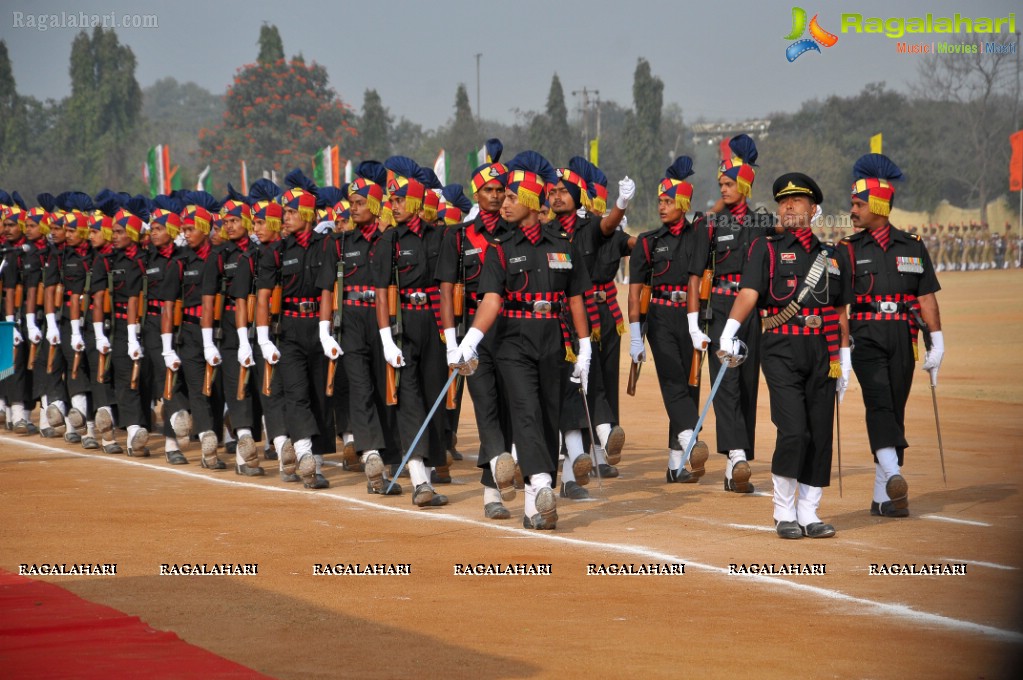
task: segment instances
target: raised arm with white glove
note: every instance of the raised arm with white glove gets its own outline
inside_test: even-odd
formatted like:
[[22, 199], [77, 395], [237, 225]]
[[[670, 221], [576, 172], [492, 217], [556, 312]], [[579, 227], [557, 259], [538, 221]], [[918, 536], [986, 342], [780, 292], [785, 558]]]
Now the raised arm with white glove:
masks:
[[635, 182], [626, 175], [619, 183], [619, 194], [616, 200], [616, 206], [623, 211], [626, 210], [631, 200], [635, 196], [636, 187]]

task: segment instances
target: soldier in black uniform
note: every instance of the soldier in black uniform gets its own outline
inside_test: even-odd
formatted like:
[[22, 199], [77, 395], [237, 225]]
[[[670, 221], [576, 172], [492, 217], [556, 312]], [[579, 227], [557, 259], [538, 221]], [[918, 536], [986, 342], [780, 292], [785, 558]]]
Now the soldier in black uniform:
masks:
[[[374, 249], [371, 264], [374, 274], [378, 328], [386, 361], [399, 372], [397, 425], [402, 448], [408, 450], [429, 409], [445, 382], [444, 348], [441, 340], [440, 293], [434, 277], [443, 231], [425, 225], [418, 215], [425, 191], [420, 168], [410, 158], [395, 156], [384, 162], [388, 172], [387, 190], [397, 228], [384, 232]], [[435, 467], [441, 477], [449, 475], [445, 441], [444, 414], [438, 409], [408, 462], [408, 470], [414, 487], [413, 503], [419, 507], [446, 506], [448, 497], [435, 493], [425, 466]], [[396, 284], [400, 301], [401, 331], [397, 338], [393, 337], [388, 306], [387, 288]]]
[[[20, 435], [38, 434], [38, 428], [31, 422], [32, 398], [32, 373], [28, 369], [29, 343], [41, 341], [42, 333], [35, 327], [34, 318], [36, 306], [36, 285], [41, 279], [42, 274], [38, 248], [28, 241], [24, 232], [26, 224], [27, 206], [15, 191], [12, 195], [3, 197], [7, 202], [3, 222], [7, 246], [3, 276], [3, 284], [6, 321], [15, 323], [14, 336], [14, 373], [4, 381], [7, 402], [12, 411], [7, 418], [7, 427]], [[19, 285], [23, 291], [20, 305], [15, 304], [16, 289]]]
[[[251, 210], [246, 198], [228, 184], [229, 195], [222, 202], [221, 217], [227, 238], [216, 254], [209, 258], [203, 276], [202, 330], [204, 337], [211, 332], [221, 351], [224, 400], [237, 441], [235, 468], [236, 474], [248, 476], [261, 476], [265, 473], [260, 466], [253, 433], [259, 422], [259, 415], [249, 387], [243, 387], [243, 399], [237, 399], [241, 368], [249, 369], [254, 366], [253, 351], [248, 335], [248, 297], [251, 293], [255, 270], [252, 255], [256, 249], [249, 238], [251, 226]], [[219, 323], [214, 319], [219, 311], [221, 317]]]
[[143, 329], [143, 346], [152, 372], [155, 396], [167, 396], [167, 368], [171, 371], [170, 399], [164, 399], [163, 410], [164, 415], [165, 457], [170, 464], [179, 465], [188, 463], [180, 448], [180, 440], [189, 441], [192, 422], [184, 380], [180, 378], [181, 360], [174, 348], [175, 320], [175, 308], [181, 288], [181, 281], [184, 267], [180, 250], [174, 242], [180, 232], [184, 203], [177, 197], [159, 195], [153, 201], [150, 220], [150, 243], [148, 249], [146, 274], [147, 280], [147, 296], [146, 323]]
[[[499, 161], [503, 147], [497, 139], [487, 141], [489, 160], [474, 170], [470, 181], [479, 209], [473, 220], [452, 226], [445, 234], [437, 264], [436, 278], [440, 285], [442, 318], [447, 349], [447, 364], [459, 363], [459, 344], [471, 325], [482, 298], [479, 288], [486, 258], [494, 254], [494, 246], [509, 226], [499, 217], [505, 191], [502, 179], [507, 170]], [[467, 384], [472, 400], [480, 441], [477, 465], [482, 471], [484, 514], [488, 519], [508, 519], [511, 515], [501, 500], [512, 500], [515, 495], [514, 479], [515, 463], [510, 453], [512, 438], [509, 410], [495, 352], [503, 327], [503, 319], [497, 318], [477, 347], [478, 367]], [[461, 314], [455, 315], [455, 287], [461, 285]], [[461, 190], [446, 188], [445, 193], [455, 203]]]
[[[24, 212], [24, 231], [26, 240], [32, 249], [30, 260], [26, 265], [32, 267], [31, 275], [26, 277], [25, 283], [26, 309], [25, 317], [30, 349], [35, 350], [34, 363], [27, 368], [31, 371], [31, 404], [40, 403], [38, 432], [45, 438], [57, 437], [57, 433], [47, 420], [47, 397], [53, 386], [53, 378], [47, 370], [51, 334], [57, 332], [55, 316], [46, 319], [47, 323], [43, 325], [48, 286], [50, 295], [56, 283], [55, 270], [57, 247], [49, 242], [49, 228], [51, 220], [46, 209], [39, 207]], [[28, 312], [29, 301], [33, 303], [34, 311]], [[26, 402], [27, 411], [31, 411], [31, 406]], [[29, 285], [29, 278], [35, 283]], [[63, 426], [62, 419], [57, 426]]]
[[[514, 158], [507, 166], [506, 189], [501, 215], [509, 226], [486, 256], [477, 293], [483, 297], [472, 326], [459, 348], [459, 362], [474, 359], [478, 345], [501, 314], [504, 323], [495, 357], [514, 419], [513, 432], [521, 469], [526, 481], [523, 527], [548, 531], [557, 527], [557, 498], [552, 488], [556, 477], [559, 448], [558, 435], [561, 405], [561, 363], [575, 358], [575, 376], [585, 388], [592, 353], [583, 295], [591, 283], [583, 263], [574, 258], [569, 235], [553, 222], [541, 225], [540, 212], [548, 184], [557, 184], [558, 178], [548, 161], [534, 151], [525, 151]], [[573, 353], [572, 334], [578, 337], [579, 353]]]
[[810, 229], [811, 220], [824, 197], [813, 180], [800, 172], [780, 176], [773, 185], [782, 232], [754, 240], [742, 270], [742, 285], [719, 340], [723, 357], [740, 355], [736, 333], [755, 308], [764, 309], [762, 349], [762, 365], [770, 394], [772, 419], [778, 430], [772, 464], [775, 527], [781, 538], [823, 538], [835, 535], [834, 526], [822, 522], [817, 514], [823, 490], [830, 482], [836, 390], [846, 386], [851, 368], [848, 357], [849, 342], [845, 287], [848, 270], [841, 250], [819, 241]]
[[[586, 265], [587, 272], [593, 272], [602, 243], [612, 235], [624, 216], [624, 209], [616, 205], [610, 216], [580, 215], [576, 212], [590, 203], [587, 183], [580, 173], [583, 164], [589, 165], [584, 159], [577, 157], [570, 161], [577, 169], [569, 167], [558, 169], [559, 182], [549, 189], [548, 197], [552, 212], [561, 229], [568, 233], [573, 244], [575, 257]], [[584, 487], [588, 484], [592, 463], [590, 456], [585, 454], [583, 436], [589, 425], [579, 387], [569, 379], [572, 367], [566, 364], [563, 369], [563, 391], [561, 422], [566, 454], [562, 475], [561, 497], [579, 500], [588, 498], [589, 494]], [[601, 447], [607, 445], [612, 465], [619, 462], [625, 432], [617, 424], [612, 437], [612, 414], [605, 395], [603, 373], [599, 361], [591, 366], [586, 396], [595, 434]], [[591, 342], [600, 342], [600, 315], [595, 296], [598, 290], [591, 288], [584, 296], [591, 329]]]
[[[313, 231], [317, 188], [300, 170], [294, 169], [285, 179], [291, 188], [280, 197], [283, 209], [283, 227], [288, 232], [281, 246], [280, 279], [282, 287], [282, 316], [279, 346], [287, 431], [293, 443], [297, 461], [296, 472], [302, 479], [306, 488], [323, 489], [331, 485], [322, 473], [323, 455], [337, 451], [332, 405], [326, 394], [327, 358], [339, 359], [342, 351], [331, 335], [332, 292], [336, 268], [336, 252], [332, 238]], [[274, 261], [261, 257], [257, 285], [262, 290], [271, 290], [277, 274]], [[260, 305], [270, 300], [265, 293], [260, 298]]]
[[854, 227], [862, 230], [842, 240], [840, 249], [846, 250], [850, 264], [849, 325], [853, 340], [852, 365], [863, 393], [869, 442], [876, 469], [871, 514], [890, 517], [908, 517], [908, 485], [901, 473], [907, 441], [905, 434], [905, 409], [911, 388], [917, 352], [917, 336], [920, 331], [929, 332], [931, 344], [923, 369], [929, 370], [935, 384], [944, 349], [936, 292], [940, 289], [927, 248], [918, 236], [897, 229], [888, 222], [894, 194], [893, 182], [903, 176], [897, 166], [882, 154], [868, 154], [858, 159], [853, 170], [856, 181], [852, 189], [851, 221]]
[[644, 285], [652, 287], [648, 314], [649, 338], [663, 401], [669, 417], [667, 483], [695, 483], [703, 476], [709, 452], [704, 442], [694, 443], [690, 459], [691, 471], [684, 468], [683, 454], [691, 439], [698, 416], [696, 396], [689, 388], [687, 381], [693, 358], [693, 344], [682, 310], [692, 313], [699, 310], [698, 286], [709, 249], [707, 230], [702, 214], [691, 223], [685, 216], [690, 207], [693, 186], [684, 180], [693, 174], [691, 158], [681, 155], [668, 169], [658, 188], [659, 215], [663, 226], [641, 235], [633, 249], [630, 262], [629, 314], [631, 342], [630, 353], [634, 362], [642, 362], [645, 356], [640, 318], [640, 301]]
[[[148, 388], [152, 383], [150, 372], [142, 360], [143, 354], [140, 342], [139, 303], [145, 277], [145, 254], [137, 247], [143, 222], [149, 219], [148, 202], [144, 197], [138, 196], [126, 201], [115, 217], [111, 228], [113, 251], [108, 255], [94, 260], [92, 271], [93, 297], [96, 301], [93, 317], [98, 352], [107, 355], [105, 375], [100, 376], [112, 386], [117, 404], [117, 423], [127, 429], [128, 456], [148, 457], [148, 413], [151, 400]], [[97, 415], [97, 426], [102, 436], [111, 434], [113, 423]], [[109, 295], [111, 315], [105, 320], [104, 300]], [[104, 320], [110, 322], [109, 335], [104, 330]], [[132, 386], [133, 371], [139, 374]]]
[[[709, 221], [711, 253], [710, 266], [713, 276], [710, 298], [710, 323], [703, 329], [699, 328], [699, 314], [689, 314], [690, 331], [695, 343], [709, 345], [707, 356], [712, 382], [721, 370], [721, 362], [716, 353], [720, 348], [715, 341], [721, 334], [741, 285], [741, 270], [752, 241], [773, 231], [774, 215], [751, 211], [747, 202], [751, 193], [758, 153], [753, 140], [744, 134], [732, 138], [729, 143], [730, 158], [722, 162], [718, 171], [723, 210]], [[754, 459], [757, 399], [760, 375], [760, 345], [761, 331], [758, 317], [751, 315], [735, 335], [748, 347], [747, 359], [738, 367], [727, 372], [714, 399], [717, 451], [727, 457], [724, 484], [724, 490], [740, 493], [753, 493], [754, 487], [749, 481], [752, 472], [748, 462]]]
[[[56, 261], [56, 277], [64, 292], [58, 299], [55, 295], [51, 302], [59, 324], [60, 348], [64, 369], [64, 385], [69, 397], [69, 402], [54, 398], [48, 406], [48, 418], [51, 424], [63, 419], [66, 429], [63, 439], [70, 443], [81, 443], [85, 449], [99, 448], [95, 438], [88, 433], [84, 438], [79, 431], [85, 425], [89, 413], [90, 371], [83, 332], [83, 319], [89, 310], [83, 309], [84, 294], [91, 285], [89, 274], [93, 257], [89, 237], [89, 213], [94, 209], [89, 195], [79, 192], [69, 192], [58, 197], [58, 206], [63, 212], [62, 220], [65, 228], [65, 247]], [[91, 328], [91, 316], [86, 324]]]

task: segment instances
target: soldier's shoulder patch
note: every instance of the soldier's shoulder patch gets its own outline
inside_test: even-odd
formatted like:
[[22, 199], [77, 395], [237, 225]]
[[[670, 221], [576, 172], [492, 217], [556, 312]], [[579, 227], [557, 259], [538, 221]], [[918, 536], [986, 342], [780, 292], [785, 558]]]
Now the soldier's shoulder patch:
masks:
[[921, 239], [919, 235], [914, 233], [906, 232], [907, 237], [917, 241], [920, 241]]

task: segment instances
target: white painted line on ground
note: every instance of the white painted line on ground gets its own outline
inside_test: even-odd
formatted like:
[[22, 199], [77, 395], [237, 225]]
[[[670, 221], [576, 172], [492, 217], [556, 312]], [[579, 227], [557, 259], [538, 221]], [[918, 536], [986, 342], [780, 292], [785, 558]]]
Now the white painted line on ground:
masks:
[[945, 562], [954, 563], [964, 563], [984, 567], [1002, 570], [1018, 570], [1018, 567], [982, 561], [961, 559], [961, 558], [942, 557], [941, 560]]
[[547, 541], [602, 551], [611, 551], [668, 563], [683, 563], [696, 569], [731, 578], [744, 578], [758, 581], [763, 585], [779, 589], [790, 589], [827, 600], [847, 603], [887, 617], [895, 617], [916, 624], [973, 633], [1016, 644], [1023, 643], [1023, 633], [915, 609], [906, 605], [876, 601], [847, 594], [839, 591], [760, 574], [729, 574], [727, 568], [710, 565], [642, 546], [581, 539], [545, 532], [540, 532], [449, 514], [420, 509], [400, 508], [330, 492], [270, 486], [235, 480], [212, 474], [144, 464], [122, 456], [104, 457], [98, 454], [81, 453], [2, 435], [0, 439], [14, 445], [26, 446], [52, 453], [137, 466], [152, 471], [179, 475], [212, 483], [280, 493], [299, 494], [377, 509], [382, 511], [412, 516], [418, 520], [460, 523], [491, 531], [507, 532], [536, 540]]
[[932, 514], [920, 516], [923, 519], [928, 519], [973, 526], [990, 527], [993, 526], [988, 523], [972, 520], [968, 520], [948, 517]]
[[748, 530], [768, 532], [775, 533], [775, 529], [770, 527], [757, 525], [741, 524], [728, 523], [726, 526], [737, 529], [744, 530]]

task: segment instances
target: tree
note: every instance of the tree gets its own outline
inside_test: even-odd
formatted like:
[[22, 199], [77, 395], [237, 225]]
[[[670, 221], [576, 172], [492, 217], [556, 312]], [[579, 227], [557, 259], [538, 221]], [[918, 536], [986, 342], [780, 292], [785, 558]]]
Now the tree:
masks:
[[138, 139], [136, 134], [142, 108], [142, 93], [135, 76], [136, 59], [130, 47], [120, 45], [115, 31], [96, 27], [90, 37], [84, 30], [77, 35], [72, 45], [70, 68], [72, 95], [64, 102], [60, 125], [61, 148], [66, 162], [72, 164], [79, 181], [87, 187], [117, 186], [129, 190], [142, 182], [134, 170]]
[[257, 63], [265, 65], [271, 65], [285, 58], [283, 43], [278, 30], [276, 26], [264, 23], [261, 27], [259, 41], [260, 50], [257, 59]]
[[633, 95], [634, 110], [625, 120], [624, 139], [629, 167], [626, 171], [634, 178], [639, 189], [632, 213], [642, 223], [653, 220], [656, 213], [656, 194], [654, 190], [663, 175], [663, 171], [675, 159], [667, 159], [666, 150], [661, 144], [661, 122], [663, 99], [663, 80], [652, 75], [650, 63], [640, 57], [634, 73]]
[[533, 148], [545, 156], [556, 166], [564, 166], [572, 155], [578, 152], [578, 137], [569, 125], [568, 116], [563, 87], [556, 72], [553, 76], [547, 100], [545, 113], [534, 116], [530, 124], [530, 143]]
[[[231, 178], [238, 178], [240, 161], [246, 161], [251, 179], [264, 170], [276, 170], [279, 174], [297, 166], [309, 170], [313, 156], [326, 145], [339, 145], [342, 158], [352, 153], [352, 138], [357, 134], [350, 108], [329, 85], [326, 69], [314, 62], [310, 66], [296, 56], [288, 63], [282, 57], [270, 63], [249, 64], [239, 69], [225, 96], [226, 109], [221, 123], [213, 129], [205, 128], [199, 134], [200, 157], [203, 163], [211, 164], [216, 181], [222, 186]], [[268, 36], [266, 43], [272, 45], [276, 28], [264, 26], [260, 37]], [[271, 51], [266, 45], [261, 45], [261, 53]]]
[[364, 94], [364, 99], [359, 127], [360, 135], [359, 146], [364, 158], [382, 161], [391, 155], [391, 130], [393, 119], [383, 104], [378, 92], [374, 89], [367, 89]]
[[[475, 161], [470, 165], [468, 158], [469, 152], [478, 150], [485, 140], [481, 138], [475, 118], [472, 112], [465, 83], [459, 83], [456, 91], [454, 119], [444, 131], [437, 137], [437, 147], [445, 149], [448, 161], [448, 178], [450, 182], [467, 184], [471, 173], [476, 167]], [[429, 164], [432, 165], [433, 159], [429, 158]]]
[[0, 146], [5, 157], [13, 156], [23, 152], [27, 141], [26, 108], [25, 103], [17, 93], [16, 84], [7, 48], [5, 41], [0, 41]]

